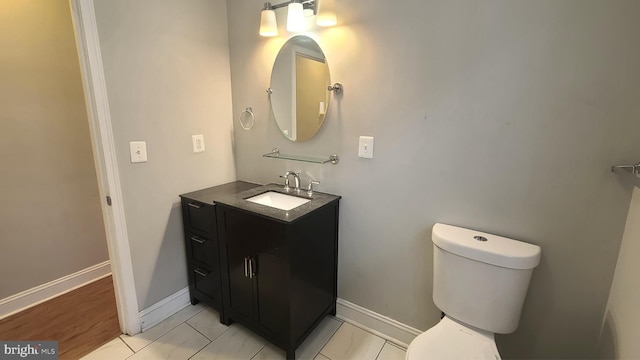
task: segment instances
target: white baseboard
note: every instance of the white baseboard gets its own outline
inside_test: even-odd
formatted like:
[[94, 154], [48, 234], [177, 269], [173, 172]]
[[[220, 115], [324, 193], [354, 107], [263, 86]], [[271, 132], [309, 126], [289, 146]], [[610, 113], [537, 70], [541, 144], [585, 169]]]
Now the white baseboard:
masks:
[[352, 324], [377, 335], [389, 341], [406, 348], [411, 341], [423, 331], [414, 328], [360, 306], [339, 298], [338, 297], [337, 302], [336, 317], [344, 321]]
[[111, 270], [110, 261], [106, 261], [77, 272], [19, 293], [0, 300], [0, 320], [44, 302], [56, 297], [103, 278], [111, 274]]
[[185, 287], [177, 292], [139, 312], [139, 315], [141, 327], [141, 331], [143, 332], [164, 320], [190, 304], [189, 288]]

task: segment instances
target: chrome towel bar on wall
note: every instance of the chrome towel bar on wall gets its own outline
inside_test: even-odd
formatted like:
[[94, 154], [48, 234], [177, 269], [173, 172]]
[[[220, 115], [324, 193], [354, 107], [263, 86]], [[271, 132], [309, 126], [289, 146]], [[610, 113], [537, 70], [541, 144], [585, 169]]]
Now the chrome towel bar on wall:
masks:
[[633, 174], [638, 175], [640, 174], [640, 163], [636, 164], [626, 165], [615, 165], [611, 167], [611, 171], [614, 172], [617, 170], [623, 170], [629, 172]]

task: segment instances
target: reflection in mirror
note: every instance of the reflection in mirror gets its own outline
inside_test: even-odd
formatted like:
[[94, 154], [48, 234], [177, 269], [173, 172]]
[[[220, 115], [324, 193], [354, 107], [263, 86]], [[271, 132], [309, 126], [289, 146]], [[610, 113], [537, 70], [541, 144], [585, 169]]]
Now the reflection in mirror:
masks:
[[274, 117], [283, 135], [293, 141], [299, 142], [311, 139], [322, 126], [329, 103], [330, 93], [327, 89], [330, 84], [329, 68], [322, 50], [314, 40], [306, 36], [295, 36], [287, 41], [279, 51], [272, 70], [270, 101]]

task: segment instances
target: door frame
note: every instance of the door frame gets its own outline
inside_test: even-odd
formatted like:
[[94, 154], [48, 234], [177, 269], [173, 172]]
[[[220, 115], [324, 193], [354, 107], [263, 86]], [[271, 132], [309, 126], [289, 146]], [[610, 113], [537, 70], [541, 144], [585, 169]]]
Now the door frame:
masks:
[[[121, 331], [126, 334], [133, 335], [140, 332], [141, 328], [128, 235], [117, 161], [116, 151], [108, 100], [93, 0], [69, 0], [78, 53], [89, 122], [90, 133], [101, 201], [101, 205], [113, 278], [118, 316]], [[107, 204], [108, 197], [111, 203]]]

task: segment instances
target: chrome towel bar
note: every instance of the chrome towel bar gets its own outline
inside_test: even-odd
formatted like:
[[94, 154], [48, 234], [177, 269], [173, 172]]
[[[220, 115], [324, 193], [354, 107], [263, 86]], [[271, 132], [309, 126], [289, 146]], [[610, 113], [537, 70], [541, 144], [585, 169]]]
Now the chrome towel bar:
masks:
[[636, 175], [640, 174], [640, 163], [633, 165], [615, 165], [611, 167], [611, 171], [614, 172], [618, 169], [624, 170], [631, 173]]

